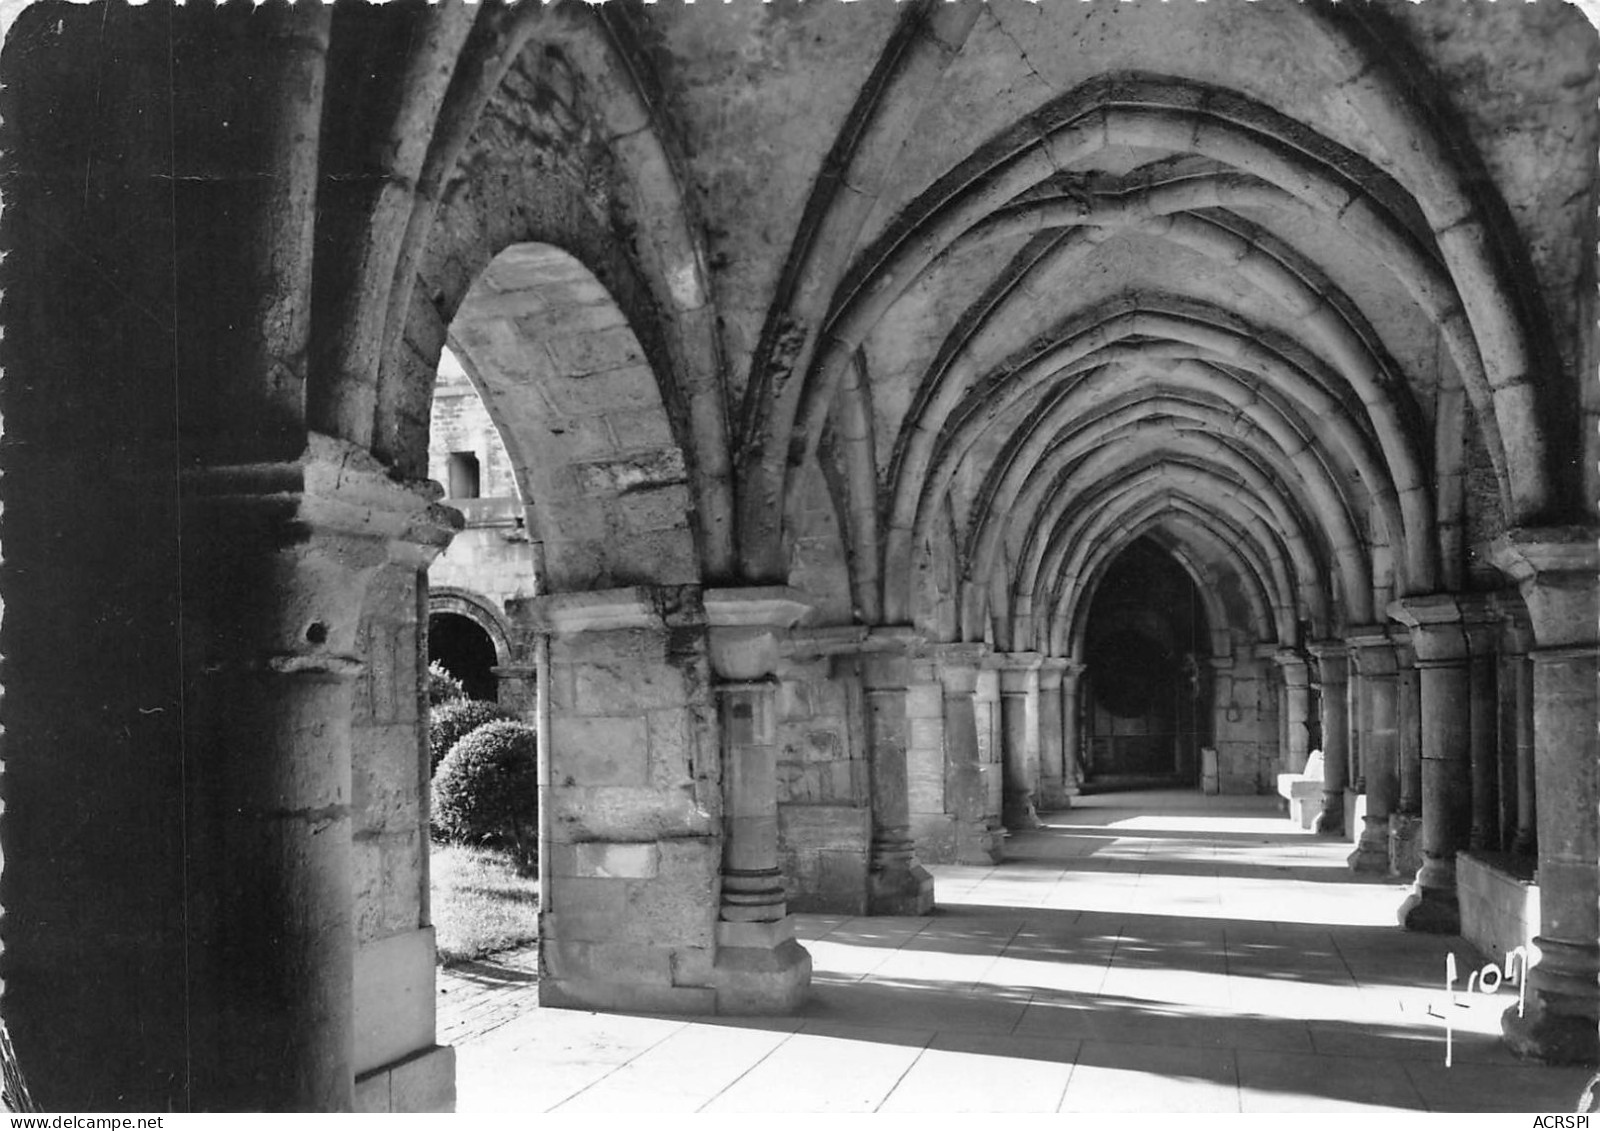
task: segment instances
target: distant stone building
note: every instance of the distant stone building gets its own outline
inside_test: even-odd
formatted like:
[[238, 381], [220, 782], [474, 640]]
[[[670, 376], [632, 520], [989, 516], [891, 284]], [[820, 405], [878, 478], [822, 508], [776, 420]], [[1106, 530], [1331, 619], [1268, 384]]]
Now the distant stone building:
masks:
[[[513, 654], [506, 603], [535, 596], [536, 569], [515, 474], [502, 439], [454, 352], [443, 350], [433, 402], [429, 439], [429, 476], [445, 488], [445, 502], [462, 513], [466, 525], [429, 567], [429, 654], [464, 682], [472, 698], [500, 698], [496, 668], [521, 690], [527, 685]], [[517, 707], [531, 708], [531, 702], [518, 702]]]

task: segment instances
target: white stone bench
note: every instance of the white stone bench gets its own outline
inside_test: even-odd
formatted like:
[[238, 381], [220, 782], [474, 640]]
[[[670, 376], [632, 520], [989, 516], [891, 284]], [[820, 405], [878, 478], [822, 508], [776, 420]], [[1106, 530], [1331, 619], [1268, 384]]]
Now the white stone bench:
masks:
[[1303, 829], [1310, 830], [1321, 808], [1324, 772], [1322, 750], [1315, 750], [1310, 753], [1304, 769], [1301, 773], [1285, 773], [1277, 775], [1277, 792], [1288, 802], [1290, 818]]

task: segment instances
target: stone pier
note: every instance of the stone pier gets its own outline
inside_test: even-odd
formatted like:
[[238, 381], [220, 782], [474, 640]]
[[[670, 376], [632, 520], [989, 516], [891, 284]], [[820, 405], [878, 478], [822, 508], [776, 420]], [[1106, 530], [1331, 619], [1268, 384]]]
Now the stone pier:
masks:
[[1345, 790], [1348, 783], [1348, 751], [1347, 656], [1343, 641], [1323, 641], [1310, 644], [1308, 649], [1317, 661], [1321, 688], [1321, 709], [1324, 779], [1323, 807], [1315, 820], [1313, 830], [1324, 835], [1342, 835], [1344, 831]]
[[1408, 626], [1420, 676], [1422, 861], [1412, 894], [1401, 911], [1402, 922], [1408, 929], [1449, 934], [1460, 932], [1459, 904], [1455, 877], [1456, 853], [1467, 846], [1471, 825], [1470, 734], [1470, 696], [1461, 603], [1454, 595], [1407, 597], [1390, 605], [1388, 614]]
[[1600, 1017], [1600, 883], [1597, 875], [1600, 841], [1596, 775], [1600, 741], [1596, 728], [1600, 641], [1600, 554], [1593, 529], [1565, 528], [1553, 530], [1515, 530], [1495, 543], [1496, 564], [1518, 581], [1535, 636], [1532, 650], [1540, 903], [1539, 960], [1530, 973], [1525, 1014], [1509, 1008], [1501, 1023], [1508, 1044], [1517, 1053], [1551, 1063], [1593, 1064], [1600, 1055], [1597, 1027]]
[[866, 729], [871, 769], [872, 845], [868, 883], [869, 913], [887, 915], [922, 915], [933, 906], [933, 879], [916, 858], [910, 827], [907, 773], [907, 695], [912, 654], [920, 642], [910, 628], [891, 627], [871, 629], [859, 658], [866, 701]]
[[1399, 735], [1397, 669], [1393, 645], [1381, 627], [1370, 631], [1353, 633], [1346, 638], [1358, 680], [1354, 683], [1360, 704], [1357, 714], [1363, 729], [1364, 771], [1366, 806], [1357, 846], [1347, 862], [1354, 871], [1387, 874], [1391, 868], [1389, 842], [1390, 820], [1398, 795], [1398, 744]]
[[550, 841], [541, 845], [548, 887], [540, 894], [541, 1002], [548, 1007], [713, 1014], [718, 1006], [718, 975], [714, 969], [720, 917], [717, 897], [724, 865], [723, 753], [702, 597], [696, 586], [637, 586], [622, 589], [550, 595], [527, 603], [532, 627], [549, 637], [549, 678], [539, 692], [548, 716], [548, 784], [543, 798]]
[[1061, 810], [1070, 808], [1071, 802], [1064, 759], [1064, 707], [1063, 688], [1068, 661], [1058, 658], [1045, 658], [1038, 669], [1038, 749], [1039, 753], [1038, 804], [1043, 810]]
[[1003, 655], [1000, 676], [1001, 739], [1004, 773], [1004, 823], [1011, 831], [1038, 827], [1037, 800], [1039, 733], [1039, 668], [1043, 658], [1037, 653], [1020, 652]]

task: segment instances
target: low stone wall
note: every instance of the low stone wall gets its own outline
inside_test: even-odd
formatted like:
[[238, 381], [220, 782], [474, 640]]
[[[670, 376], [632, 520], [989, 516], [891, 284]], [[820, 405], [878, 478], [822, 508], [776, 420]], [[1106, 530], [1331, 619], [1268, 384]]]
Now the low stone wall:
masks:
[[1518, 946], [1527, 947], [1531, 961], [1536, 961], [1538, 951], [1532, 944], [1540, 923], [1540, 893], [1534, 878], [1536, 861], [1529, 857], [1508, 853], [1458, 852], [1457, 881], [1462, 937], [1486, 956], [1503, 963], [1507, 953]]

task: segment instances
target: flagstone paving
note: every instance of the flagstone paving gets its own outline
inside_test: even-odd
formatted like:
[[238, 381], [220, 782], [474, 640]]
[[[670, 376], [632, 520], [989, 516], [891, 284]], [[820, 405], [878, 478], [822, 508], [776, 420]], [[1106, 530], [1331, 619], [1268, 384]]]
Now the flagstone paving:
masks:
[[1350, 846], [1303, 833], [1275, 812], [1275, 799], [1206, 797], [1181, 791], [1088, 795], [1071, 811], [1044, 815], [1044, 827], [1011, 837], [1006, 862], [992, 867], [934, 867], [938, 905], [931, 915], [913, 918], [797, 916], [798, 933], [814, 958], [813, 994], [795, 1017], [751, 1019], [612, 1015], [534, 1008], [531, 953], [442, 979], [441, 1039], [457, 1043], [461, 1112], [643, 1112], [1466, 1111], [1571, 1112], [1592, 1069], [1543, 1067], [1518, 1061], [1498, 1042], [1499, 1014], [1518, 999], [1509, 985], [1494, 995], [1444, 993], [1446, 955], [1454, 953], [1463, 978], [1482, 961], [1459, 937], [1406, 934], [1394, 924], [1405, 883], [1353, 877], [1343, 865]]

